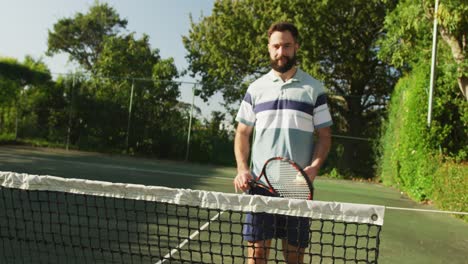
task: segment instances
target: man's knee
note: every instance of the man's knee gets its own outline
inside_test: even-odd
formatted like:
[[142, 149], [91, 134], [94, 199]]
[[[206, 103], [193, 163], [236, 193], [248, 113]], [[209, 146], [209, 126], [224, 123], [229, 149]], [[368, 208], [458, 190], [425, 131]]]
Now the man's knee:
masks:
[[249, 261], [247, 262], [258, 264], [267, 263], [269, 253], [269, 249], [271, 241], [269, 240], [264, 241], [248, 242], [248, 247], [249, 257], [248, 255]]

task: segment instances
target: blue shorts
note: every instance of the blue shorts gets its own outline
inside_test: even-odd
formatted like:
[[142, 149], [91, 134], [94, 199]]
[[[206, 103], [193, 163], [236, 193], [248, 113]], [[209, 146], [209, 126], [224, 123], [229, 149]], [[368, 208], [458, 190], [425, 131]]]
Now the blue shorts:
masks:
[[[275, 214], [259, 213], [247, 213], [243, 228], [243, 236], [244, 240], [251, 242], [265, 240], [269, 240], [275, 238], [286, 239], [290, 245], [303, 248], [308, 247], [310, 235], [310, 218], [288, 216]], [[255, 194], [268, 196], [272, 196], [270, 193], [262, 188], [258, 187], [250, 190], [248, 194]]]

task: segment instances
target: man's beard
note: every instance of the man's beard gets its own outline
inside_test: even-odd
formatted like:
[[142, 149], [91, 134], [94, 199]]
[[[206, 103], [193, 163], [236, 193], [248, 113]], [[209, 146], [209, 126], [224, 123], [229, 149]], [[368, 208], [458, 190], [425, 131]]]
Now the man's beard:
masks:
[[[270, 64], [273, 69], [278, 72], [283, 73], [284, 73], [290, 70], [296, 64], [297, 60], [296, 54], [295, 53], [292, 57], [282, 56], [281, 58], [277, 59], [270, 59]], [[282, 58], [285, 58], [286, 59], [286, 63], [285, 64], [280, 66], [278, 63]]]

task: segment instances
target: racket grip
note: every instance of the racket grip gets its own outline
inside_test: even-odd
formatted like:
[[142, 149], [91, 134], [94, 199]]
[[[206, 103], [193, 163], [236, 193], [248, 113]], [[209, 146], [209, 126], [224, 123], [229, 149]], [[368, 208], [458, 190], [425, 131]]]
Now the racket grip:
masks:
[[251, 188], [256, 188], [257, 187], [257, 183], [253, 180], [249, 180], [249, 182], [248, 182]]

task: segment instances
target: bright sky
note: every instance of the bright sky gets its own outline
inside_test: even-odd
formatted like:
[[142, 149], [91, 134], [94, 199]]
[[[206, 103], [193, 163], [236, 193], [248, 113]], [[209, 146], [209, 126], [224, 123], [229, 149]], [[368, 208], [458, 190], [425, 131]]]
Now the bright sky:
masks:
[[[44, 54], [47, 49], [47, 40], [48, 32], [59, 19], [66, 17], [73, 17], [77, 12], [86, 13], [96, 0], [42, 0], [38, 1], [32, 0], [0, 0], [0, 57], [13, 57], [23, 62], [25, 55], [31, 55], [35, 58], [42, 58], [54, 74], [65, 73], [73, 70], [75, 66], [68, 62], [68, 55], [56, 55], [52, 57], [48, 57]], [[199, 21], [200, 15], [206, 16], [210, 15], [214, 0], [103, 0], [99, 2], [106, 2], [115, 8], [120, 17], [128, 20], [127, 31], [136, 33], [138, 38], [145, 32], [150, 38], [150, 43], [153, 49], [159, 49], [161, 57], [165, 59], [170, 57], [174, 58], [176, 66], [180, 70], [186, 69], [188, 64], [185, 58], [186, 51], [182, 43], [182, 35], [188, 35], [190, 24], [189, 16], [191, 13], [195, 22]], [[209, 113], [213, 110], [222, 111], [218, 103], [213, 103], [209, 106], [196, 98], [195, 104], [202, 108], [204, 116], [209, 117]], [[191, 102], [191, 87], [183, 86], [181, 89], [183, 101]], [[188, 76], [184, 76], [183, 81], [194, 81]], [[213, 101], [220, 101], [220, 96], [216, 95]]]

